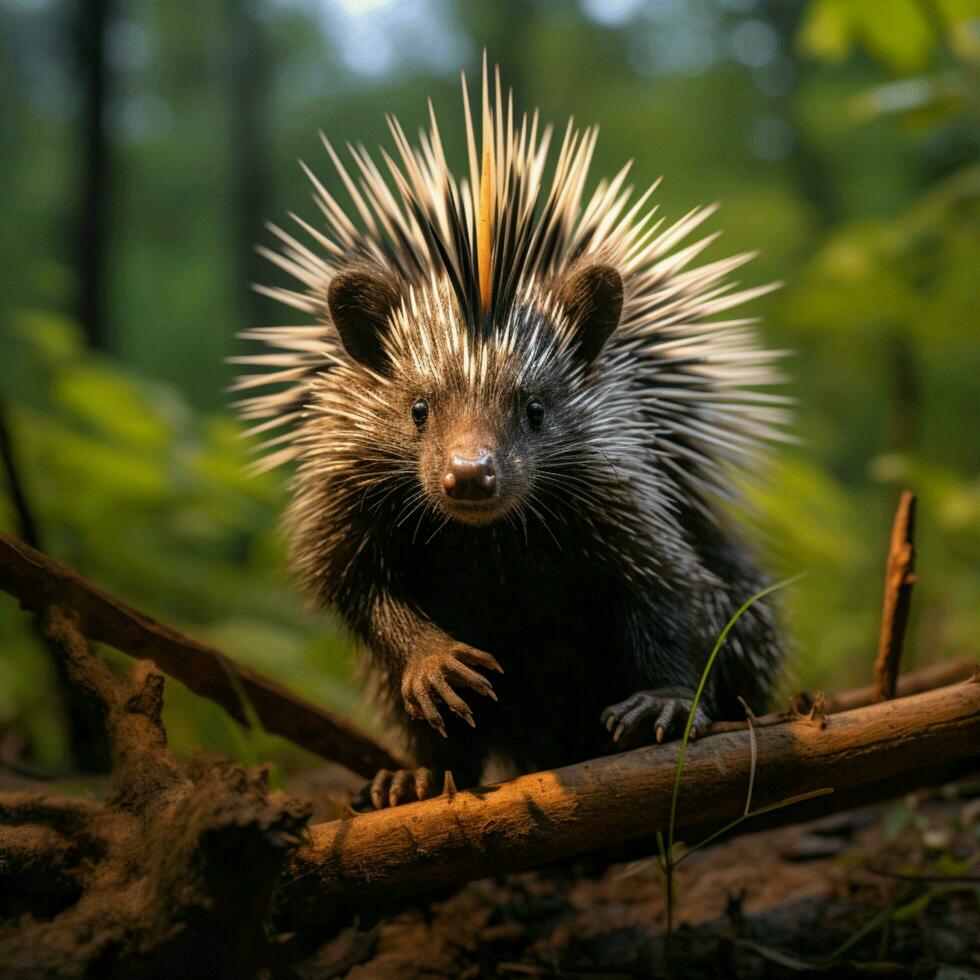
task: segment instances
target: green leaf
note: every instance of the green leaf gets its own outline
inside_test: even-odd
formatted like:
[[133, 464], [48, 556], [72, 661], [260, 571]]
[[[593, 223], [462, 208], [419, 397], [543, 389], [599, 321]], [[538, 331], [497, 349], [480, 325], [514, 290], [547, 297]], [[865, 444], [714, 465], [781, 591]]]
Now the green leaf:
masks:
[[913, 0], [813, 0], [799, 30], [798, 43], [803, 52], [815, 58], [833, 63], [840, 63], [859, 46], [894, 73], [904, 74], [922, 70], [934, 56], [938, 45], [938, 40], [918, 3]]
[[57, 406], [103, 435], [149, 452], [158, 452], [169, 444], [171, 436], [167, 422], [149, 402], [145, 392], [131, 379], [108, 367], [87, 363], [59, 376], [51, 390]]
[[800, 48], [803, 52], [816, 58], [832, 62], [840, 62], [850, 53], [854, 42], [854, 26], [850, 12], [851, 0], [812, 0], [808, 7], [799, 31], [798, 42]]

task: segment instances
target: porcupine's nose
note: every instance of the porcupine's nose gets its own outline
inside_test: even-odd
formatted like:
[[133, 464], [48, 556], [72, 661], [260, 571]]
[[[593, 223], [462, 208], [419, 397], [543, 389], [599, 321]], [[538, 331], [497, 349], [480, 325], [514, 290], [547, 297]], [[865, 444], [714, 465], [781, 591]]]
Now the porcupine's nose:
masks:
[[448, 496], [456, 500], [467, 501], [480, 501], [492, 498], [497, 493], [497, 483], [492, 452], [479, 450], [474, 453], [456, 451], [451, 453], [448, 468], [442, 480], [444, 490]]

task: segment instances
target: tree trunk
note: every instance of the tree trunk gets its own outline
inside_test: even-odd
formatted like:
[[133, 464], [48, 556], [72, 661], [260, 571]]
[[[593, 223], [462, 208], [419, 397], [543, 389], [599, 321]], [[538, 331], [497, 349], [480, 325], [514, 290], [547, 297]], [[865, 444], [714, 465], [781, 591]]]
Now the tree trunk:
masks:
[[263, 237], [265, 221], [269, 218], [269, 176], [266, 125], [266, 104], [269, 70], [268, 50], [255, 10], [255, 0], [226, 0], [228, 55], [227, 77], [230, 108], [230, 139], [232, 170], [235, 186], [234, 243], [237, 260], [235, 280], [236, 296], [246, 322], [254, 327], [269, 323], [273, 303], [251, 289], [252, 284], [263, 281], [269, 274], [269, 265], [255, 251]]
[[81, 149], [78, 214], [75, 246], [78, 281], [77, 315], [89, 344], [94, 348], [105, 349], [111, 345], [105, 303], [106, 263], [109, 239], [108, 228], [109, 208], [108, 203], [109, 151], [106, 118], [109, 90], [109, 77], [106, 53], [106, 39], [113, 5], [112, 0], [76, 0], [74, 15], [74, 46], [81, 86], [82, 104], [79, 120]]

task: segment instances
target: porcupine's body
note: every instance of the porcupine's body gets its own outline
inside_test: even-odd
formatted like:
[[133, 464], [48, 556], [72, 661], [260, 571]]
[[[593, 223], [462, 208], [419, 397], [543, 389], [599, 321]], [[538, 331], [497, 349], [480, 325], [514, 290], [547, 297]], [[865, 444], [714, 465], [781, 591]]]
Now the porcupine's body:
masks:
[[[272, 292], [317, 319], [321, 325], [250, 332], [281, 351], [250, 361], [282, 369], [242, 379], [241, 387], [287, 382], [286, 390], [249, 397], [243, 411], [262, 431], [292, 425], [268, 461], [299, 460], [288, 521], [296, 567], [318, 600], [339, 613], [366, 648], [371, 678], [418, 761], [436, 774], [379, 776], [373, 787], [377, 807], [431, 793], [441, 771], [452, 770], [458, 785], [473, 785], [492, 756], [525, 770], [559, 765], [680, 731], [707, 654], [732, 611], [765, 583], [717, 505], [729, 491], [730, 474], [782, 420], [777, 398], [754, 390], [777, 380], [747, 321], [720, 321], [716, 315], [763, 290], [736, 292], [722, 278], [749, 256], [689, 267], [710, 239], [674, 248], [712, 209], [695, 210], [673, 226], [660, 228], [624, 185], [625, 170], [581, 202], [595, 131], [566, 132], [549, 189], [541, 188], [549, 137], [524, 118], [516, 127], [497, 87], [493, 108], [484, 83], [482, 168], [466, 106], [470, 178], [457, 183], [447, 169], [435, 121], [415, 151], [394, 122], [399, 162], [388, 160], [390, 187], [363, 148], [354, 150], [354, 179], [329, 150], [354, 203], [356, 223], [314, 179], [328, 235], [306, 226], [316, 251], [280, 232], [284, 252], [270, 256], [303, 283], [304, 293]], [[777, 671], [780, 649], [767, 608], [760, 602], [738, 622], [712, 676], [704, 707], [711, 718], [739, 716], [738, 697], [761, 710]]]

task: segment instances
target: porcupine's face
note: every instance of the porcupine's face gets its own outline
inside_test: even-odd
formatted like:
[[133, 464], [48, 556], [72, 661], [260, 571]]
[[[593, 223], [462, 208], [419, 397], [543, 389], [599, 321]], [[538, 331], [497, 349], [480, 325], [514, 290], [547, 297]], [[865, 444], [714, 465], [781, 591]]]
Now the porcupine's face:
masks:
[[581, 380], [617, 323], [623, 299], [620, 276], [607, 266], [592, 265], [576, 270], [537, 303], [518, 303], [506, 324], [496, 324], [484, 336], [462, 324], [450, 290], [438, 285], [403, 296], [372, 272], [358, 269], [338, 275], [330, 285], [330, 311], [348, 353], [377, 376], [373, 423], [392, 463], [392, 491], [400, 484], [406, 520], [426, 506], [438, 515], [467, 525], [485, 525], [500, 520], [522, 521], [559, 487], [558, 469], [568, 464], [569, 448], [586, 438], [587, 418], [582, 418]]

